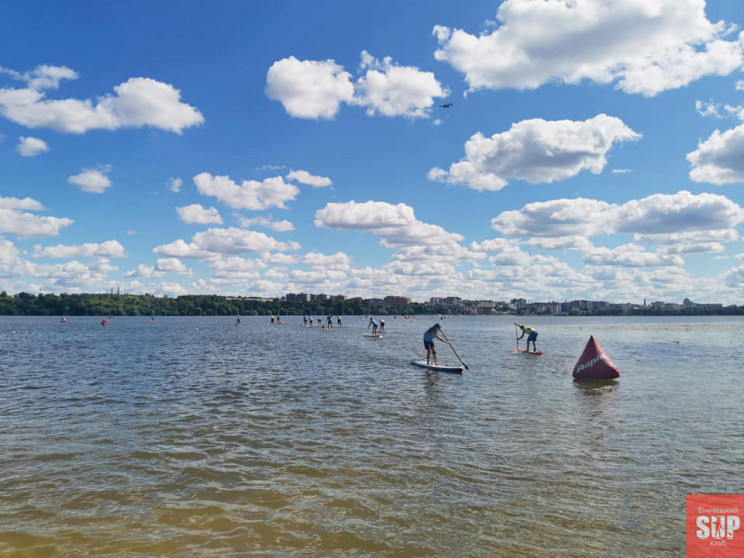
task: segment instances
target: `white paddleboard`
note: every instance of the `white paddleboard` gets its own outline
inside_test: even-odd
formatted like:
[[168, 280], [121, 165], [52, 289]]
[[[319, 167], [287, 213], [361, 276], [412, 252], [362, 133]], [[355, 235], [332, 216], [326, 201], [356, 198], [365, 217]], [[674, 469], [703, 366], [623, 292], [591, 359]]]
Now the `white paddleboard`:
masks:
[[462, 374], [464, 368], [460, 366], [452, 366], [440, 364], [427, 364], [426, 359], [415, 359], [411, 361], [413, 365], [432, 370], [451, 373]]

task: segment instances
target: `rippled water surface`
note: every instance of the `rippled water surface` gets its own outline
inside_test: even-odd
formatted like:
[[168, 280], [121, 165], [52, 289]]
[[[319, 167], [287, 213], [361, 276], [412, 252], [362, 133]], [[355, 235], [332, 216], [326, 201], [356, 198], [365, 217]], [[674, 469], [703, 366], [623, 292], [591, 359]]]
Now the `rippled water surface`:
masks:
[[[299, 317], [287, 317], [277, 326], [264, 317], [244, 318], [240, 328], [229, 318], [112, 318], [105, 328], [98, 318], [0, 317], [0, 556], [10, 556], [324, 556], [681, 556], [685, 547], [685, 495], [689, 493], [741, 493], [744, 464], [743, 320], [736, 318], [537, 318], [527, 322], [537, 327], [542, 357], [515, 354], [513, 317], [448, 317], [441, 321], [446, 335], [469, 368], [462, 376], [422, 371], [408, 362], [424, 355], [421, 335], [435, 320], [419, 316], [416, 320], [386, 318], [388, 332], [381, 340], [363, 337], [367, 321], [346, 316], [340, 329], [302, 328]], [[622, 372], [618, 382], [588, 385], [573, 382], [570, 371], [593, 333]], [[439, 343], [440, 361], [457, 364], [455, 353]]]

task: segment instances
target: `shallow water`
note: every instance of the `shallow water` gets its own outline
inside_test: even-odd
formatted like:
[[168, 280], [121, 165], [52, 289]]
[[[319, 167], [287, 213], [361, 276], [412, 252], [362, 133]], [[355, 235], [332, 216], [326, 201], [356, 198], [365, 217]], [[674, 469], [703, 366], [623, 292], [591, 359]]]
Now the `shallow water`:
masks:
[[[299, 327], [301, 317], [285, 317], [283, 325], [272, 325], [266, 317], [244, 318], [240, 328], [229, 318], [114, 318], [103, 328], [99, 318], [0, 317], [0, 555], [5, 556], [584, 556], [681, 556], [685, 547], [685, 495], [689, 493], [741, 493], [744, 464], [744, 427], [742, 370], [744, 323], [740, 318], [537, 318], [527, 321], [539, 330], [538, 347], [545, 357], [514, 354], [515, 328], [510, 317], [448, 317], [441, 321], [445, 334], [469, 369], [462, 376], [424, 371], [408, 364], [423, 355], [422, 333], [435, 319], [420, 316], [413, 320], [386, 318], [387, 334], [381, 339], [364, 338], [367, 320], [345, 316], [343, 327], [331, 331]], [[571, 381], [572, 368], [592, 333], [622, 372], [618, 382], [585, 385]], [[448, 346], [437, 343], [441, 362], [456, 364], [459, 360]]]

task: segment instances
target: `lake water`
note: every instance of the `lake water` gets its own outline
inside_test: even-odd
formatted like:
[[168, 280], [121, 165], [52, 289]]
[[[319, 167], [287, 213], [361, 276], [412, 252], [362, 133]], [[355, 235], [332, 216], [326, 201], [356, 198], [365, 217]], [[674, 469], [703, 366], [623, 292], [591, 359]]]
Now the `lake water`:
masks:
[[[244, 317], [239, 328], [233, 318], [114, 318], [103, 328], [99, 318], [0, 317], [0, 556], [59, 556], [306, 557], [347, 556], [552, 556], [683, 556], [685, 549], [685, 495], [693, 493], [744, 493], [744, 321], [740, 318], [531, 318], [524, 321], [538, 329], [541, 357], [514, 354], [515, 328], [511, 317], [445, 317], [442, 329], [468, 369], [462, 376], [424, 371], [408, 363], [425, 355], [421, 335], [436, 319], [419, 316], [414, 320], [386, 318], [387, 333], [381, 340], [364, 337], [367, 320], [344, 316], [341, 329], [300, 328], [301, 317], [283, 317], [283, 325], [270, 325], [268, 317]], [[622, 372], [617, 382], [588, 385], [572, 381], [571, 371], [592, 333]], [[441, 362], [459, 362], [450, 347], [437, 342]]]

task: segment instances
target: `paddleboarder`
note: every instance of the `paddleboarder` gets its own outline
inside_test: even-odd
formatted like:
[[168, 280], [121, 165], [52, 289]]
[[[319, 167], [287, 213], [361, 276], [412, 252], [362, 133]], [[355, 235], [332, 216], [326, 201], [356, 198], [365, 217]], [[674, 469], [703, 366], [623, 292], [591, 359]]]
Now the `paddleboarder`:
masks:
[[375, 318], [371, 318], [367, 328], [368, 330], [371, 325], [372, 327], [372, 333], [373, 335], [377, 335], [378, 329], [378, 322], [373, 319]]
[[534, 352], [537, 352], [536, 345], [536, 341], [538, 333], [534, 328], [527, 326], [516, 324], [522, 331], [522, 335], [516, 339], [517, 341], [523, 338], [527, 334], [528, 336], [526, 344], [527, 351], [529, 351], [530, 342], [532, 342]]
[[437, 323], [425, 331], [423, 338], [425, 348], [427, 352], [427, 364], [431, 364], [432, 357], [435, 365], [438, 365], [437, 355], [434, 343], [434, 339], [437, 339], [445, 343], [450, 344], [449, 342], [438, 335], [441, 330], [441, 326]]

